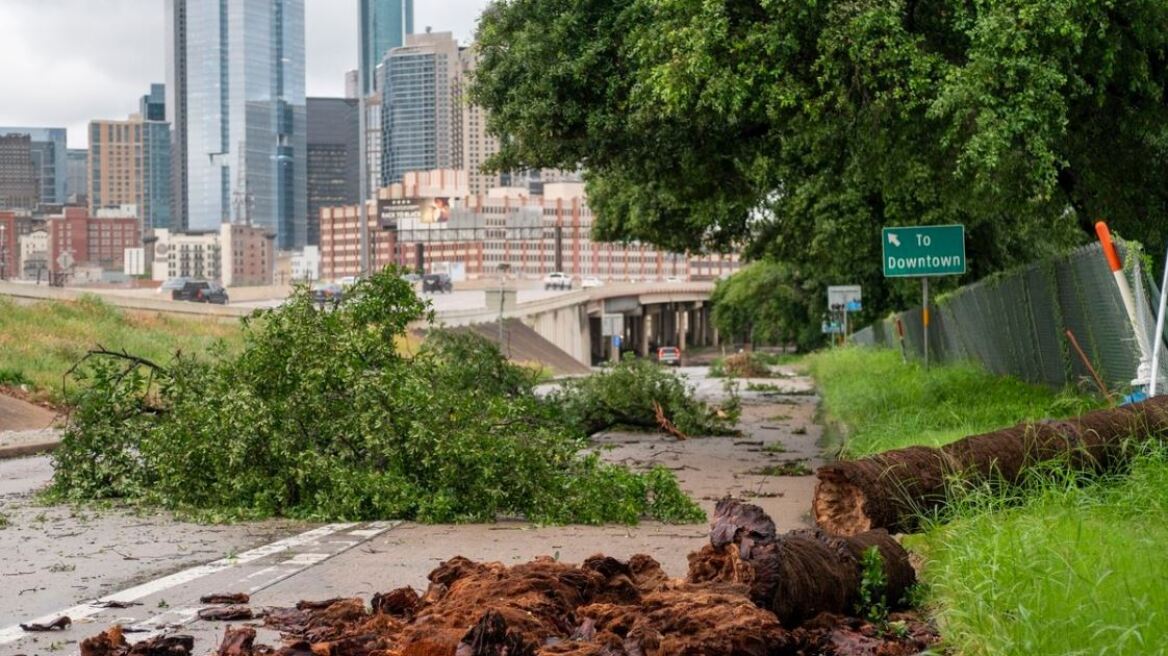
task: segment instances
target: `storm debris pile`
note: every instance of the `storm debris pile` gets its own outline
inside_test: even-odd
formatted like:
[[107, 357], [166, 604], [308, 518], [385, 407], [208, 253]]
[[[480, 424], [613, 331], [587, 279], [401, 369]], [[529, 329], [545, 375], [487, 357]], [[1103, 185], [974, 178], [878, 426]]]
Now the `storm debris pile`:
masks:
[[949, 481], [955, 478], [968, 481], [994, 478], [1014, 485], [1022, 480], [1029, 469], [1044, 462], [1059, 461], [1079, 471], [1111, 471], [1128, 460], [1133, 442], [1168, 438], [1168, 396], [1120, 408], [1095, 411], [1073, 419], [1026, 424], [966, 438], [940, 448], [912, 447], [891, 451], [863, 459], [833, 463], [819, 469], [813, 511], [818, 526], [837, 535], [855, 535], [881, 527], [893, 532], [911, 532], [917, 528], [920, 518], [945, 506]]
[[860, 601], [863, 553], [872, 548], [879, 550], [884, 570], [885, 596], [889, 604], [896, 606], [916, 580], [907, 552], [884, 530], [871, 531], [852, 537], [832, 536], [820, 530], [799, 530], [779, 536], [772, 519], [756, 506], [733, 500], [722, 500], [716, 508], [710, 543], [700, 551], [690, 555], [689, 581], [693, 583], [724, 582], [746, 585], [753, 603], [772, 611], [785, 627], [795, 627], [821, 613], [852, 614]]
[[[710, 544], [693, 556], [687, 580], [669, 578], [655, 559], [640, 554], [627, 561], [597, 555], [576, 566], [545, 557], [513, 567], [456, 557], [443, 563], [429, 575], [429, 588], [422, 594], [406, 587], [375, 595], [372, 599], [342, 598], [300, 603], [295, 607], [255, 610], [264, 628], [280, 633], [283, 643], [276, 648], [258, 644], [255, 626], [229, 627], [216, 653], [222, 656], [694, 656], [740, 656], [914, 654], [936, 641], [935, 631], [912, 615], [905, 616], [898, 632], [851, 618], [859, 586], [858, 551], [875, 545], [885, 556], [888, 598], [897, 600], [914, 578], [905, 553], [881, 531], [855, 540], [833, 539], [811, 531], [777, 536], [773, 522], [758, 507], [727, 500], [719, 504]], [[171, 655], [178, 652], [134, 651], [114, 629], [83, 644], [83, 656]]]

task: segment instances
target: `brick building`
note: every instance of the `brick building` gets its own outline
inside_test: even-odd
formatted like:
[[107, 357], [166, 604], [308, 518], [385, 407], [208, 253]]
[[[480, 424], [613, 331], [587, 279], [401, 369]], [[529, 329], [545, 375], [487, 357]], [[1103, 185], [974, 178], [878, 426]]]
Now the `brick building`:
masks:
[[[48, 243], [48, 262], [51, 272], [67, 271], [75, 267], [99, 268], [105, 271], [122, 271], [124, 264], [124, 250], [141, 247], [141, 236], [138, 219], [134, 217], [122, 218], [93, 218], [85, 207], [64, 207], [62, 215], [47, 217]], [[63, 262], [70, 266], [62, 266]]]
[[[374, 269], [391, 263], [428, 272], [457, 271], [472, 279], [491, 275], [505, 266], [510, 275], [534, 279], [559, 270], [576, 277], [592, 277], [612, 281], [650, 281], [673, 277], [688, 279], [715, 279], [739, 269], [739, 256], [668, 253], [648, 245], [598, 242], [592, 240], [593, 217], [581, 182], [544, 183], [542, 195], [531, 195], [528, 188], [495, 188], [482, 195], [467, 194], [466, 172], [435, 171], [426, 173], [407, 173], [402, 183], [379, 190], [377, 201], [368, 204], [371, 264]], [[327, 280], [357, 275], [359, 268], [358, 206], [322, 209], [321, 224], [321, 277]]]

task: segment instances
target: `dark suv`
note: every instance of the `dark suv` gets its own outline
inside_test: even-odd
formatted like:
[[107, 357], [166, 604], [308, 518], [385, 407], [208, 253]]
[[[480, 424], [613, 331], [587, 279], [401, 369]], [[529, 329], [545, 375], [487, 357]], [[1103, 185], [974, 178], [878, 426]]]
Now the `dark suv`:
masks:
[[437, 274], [427, 274], [422, 277], [422, 289], [423, 293], [434, 293], [438, 292], [447, 293], [451, 293], [453, 290], [452, 280], [448, 273], [439, 273]]
[[194, 302], [219, 304], [224, 306], [228, 301], [228, 295], [225, 289], [217, 283], [206, 281], [186, 281], [181, 288], [174, 289], [172, 293], [172, 300]]

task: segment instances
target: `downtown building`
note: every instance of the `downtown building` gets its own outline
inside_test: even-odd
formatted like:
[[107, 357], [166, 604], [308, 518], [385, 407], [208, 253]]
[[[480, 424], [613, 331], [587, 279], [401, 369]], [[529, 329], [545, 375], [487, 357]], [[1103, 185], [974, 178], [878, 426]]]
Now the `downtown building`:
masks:
[[320, 212], [322, 208], [357, 204], [359, 200], [359, 102], [355, 99], [329, 98], [307, 98], [307, 245], [318, 245]]
[[166, 115], [173, 128], [174, 228], [196, 232], [217, 232], [224, 223], [252, 226], [275, 234], [278, 249], [301, 249], [307, 241], [307, 177], [304, 0], [167, 0], [167, 80]]
[[[695, 280], [713, 280], [737, 271], [741, 263], [738, 254], [722, 255], [670, 253], [645, 244], [598, 242], [592, 239], [593, 215], [588, 205], [583, 182], [544, 182], [541, 195], [531, 195], [527, 187], [499, 187], [482, 194], [469, 193], [470, 174], [456, 169], [405, 173], [403, 181], [381, 189], [376, 200], [368, 203], [371, 269], [394, 265], [429, 273], [446, 272], [459, 279], [492, 277], [505, 270], [509, 276], [536, 279], [558, 270], [579, 279], [590, 276], [606, 281], [648, 282], [673, 277]], [[358, 275], [360, 262], [358, 205], [323, 209], [321, 217], [321, 279], [334, 279]]]
[[401, 181], [406, 172], [459, 168], [462, 162], [456, 161], [462, 145], [456, 146], [458, 107], [455, 101], [460, 71], [459, 46], [450, 32], [407, 35], [405, 46], [389, 51], [380, 64], [382, 145], [381, 188]]
[[88, 185], [88, 208], [95, 216], [100, 209], [135, 206], [143, 234], [152, 229], [170, 229], [172, 222], [172, 159], [169, 124], [160, 118], [165, 116], [163, 85], [154, 84], [150, 94], [140, 100], [140, 112], [123, 121], [94, 120], [89, 124]]
[[[8, 201], [8, 208], [33, 209], [38, 204], [52, 204], [61, 205], [69, 200], [65, 186], [68, 176], [68, 148], [64, 146], [68, 135], [64, 127], [0, 127], [0, 150], [0, 195], [5, 194], [5, 167], [14, 167], [22, 170], [17, 174], [22, 178], [26, 160], [33, 169], [33, 178], [36, 188], [34, 200], [31, 204], [21, 200], [21, 206]], [[13, 160], [15, 149], [20, 149], [19, 160]], [[27, 156], [23, 149], [27, 141]]]

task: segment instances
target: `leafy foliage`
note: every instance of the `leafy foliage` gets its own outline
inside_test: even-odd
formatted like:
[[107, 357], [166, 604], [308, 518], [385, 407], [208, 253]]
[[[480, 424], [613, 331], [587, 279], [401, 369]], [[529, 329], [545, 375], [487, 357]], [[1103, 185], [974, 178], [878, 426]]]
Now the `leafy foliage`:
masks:
[[873, 546], [863, 552], [861, 562], [862, 574], [857, 612], [860, 617], [877, 624], [883, 624], [887, 621], [889, 610], [886, 596], [887, 578], [885, 573], [883, 557], [878, 547]]
[[909, 281], [883, 281], [878, 266], [882, 225], [965, 223], [971, 275], [981, 277], [1087, 240], [1092, 220], [1107, 216], [1116, 231], [1158, 253], [1168, 237], [1168, 135], [1168, 5], [1158, 0], [927, 0], [829, 2], [653, 0], [497, 0], [484, 15], [476, 38], [482, 55], [471, 97], [489, 111], [489, 127], [506, 139], [493, 164], [499, 168], [585, 168], [599, 239], [646, 241], [679, 250], [725, 249], [746, 243], [753, 255], [782, 262], [804, 312], [795, 322], [818, 323], [827, 284], [853, 283], [865, 286], [864, 322], [912, 300], [917, 288]]
[[718, 436], [736, 434], [735, 426], [740, 415], [740, 409], [736, 396], [723, 406], [714, 408], [695, 398], [693, 389], [681, 377], [650, 361], [628, 357], [606, 371], [584, 378], [569, 379], [549, 396], [549, 401], [567, 422], [588, 435], [616, 427], [654, 429], [660, 428], [655, 404], [660, 405], [664, 415], [682, 432], [688, 435]]
[[587, 435], [561, 420], [554, 408], [534, 394], [534, 375], [508, 362], [493, 345], [477, 337], [436, 332], [412, 358], [402, 355], [396, 345], [410, 323], [427, 317], [427, 307], [392, 270], [358, 283], [334, 311], [319, 311], [304, 288], [278, 309], [259, 313], [245, 323], [242, 352], [235, 356], [222, 351], [205, 360], [179, 355], [165, 365], [92, 357], [79, 369], [80, 389], [61, 448], [56, 452], [52, 493], [62, 499], [124, 498], [223, 516], [285, 516], [337, 520], [406, 518], [432, 522], [493, 520], [499, 515], [519, 515], [540, 522], [635, 522], [646, 515], [666, 521], [699, 521], [703, 512], [679, 490], [676, 479], [665, 470], [636, 473], [584, 452]]
[[713, 309], [712, 320], [725, 335], [749, 344], [759, 342], [776, 344], [795, 343], [809, 345], [819, 338], [816, 330], [809, 331], [812, 322], [807, 310], [809, 304], [806, 297], [809, 293], [793, 275], [791, 267], [774, 261], [761, 261], [752, 263], [730, 277], [719, 281], [712, 296]]

